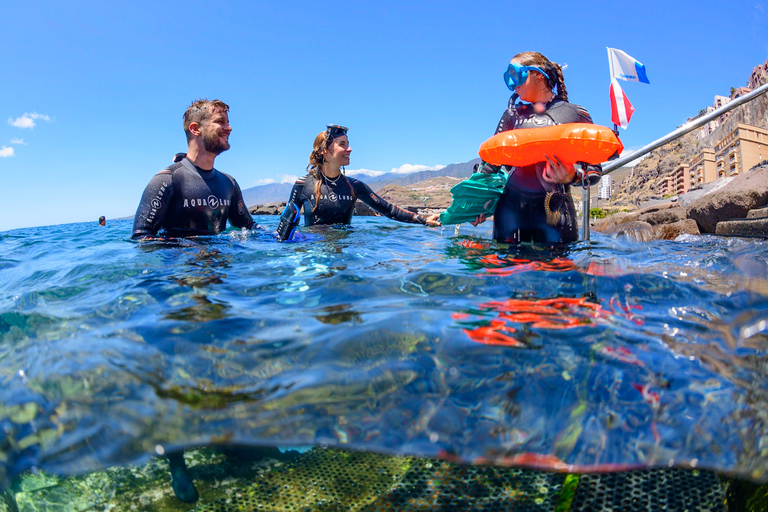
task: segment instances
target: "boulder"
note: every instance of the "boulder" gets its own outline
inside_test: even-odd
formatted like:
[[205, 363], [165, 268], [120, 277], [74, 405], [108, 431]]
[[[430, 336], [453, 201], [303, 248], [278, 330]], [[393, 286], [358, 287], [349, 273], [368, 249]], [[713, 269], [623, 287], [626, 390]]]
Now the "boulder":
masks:
[[714, 192], [704, 196], [690, 204], [687, 210], [687, 216], [697, 222], [699, 229], [702, 233], [716, 233], [717, 222], [745, 218], [749, 210], [759, 208], [768, 204], [768, 166], [761, 165], [745, 173], [735, 177], [730, 183]]
[[649, 213], [643, 213], [638, 218], [639, 221], [647, 222], [652, 225], [669, 224], [675, 223], [687, 219], [687, 210], [685, 207], [677, 206], [678, 207], [673, 207], [658, 209]]
[[249, 212], [253, 215], [280, 215], [283, 211], [287, 203], [285, 202], [280, 202], [278, 203], [272, 203], [261, 205], [256, 205], [249, 208]]
[[697, 223], [691, 219], [684, 219], [677, 222], [666, 224], [661, 224], [654, 226], [654, 234], [657, 239], [673, 240], [682, 234], [700, 235]]
[[657, 238], [656, 232], [653, 226], [646, 222], [638, 221], [632, 221], [610, 226], [602, 232], [615, 238], [624, 237], [640, 242], [644, 242], [653, 240]]
[[596, 221], [593, 229], [596, 231], [605, 233], [612, 232], [613, 229], [622, 224], [637, 221], [640, 215], [640, 211], [635, 211], [633, 212], [619, 212], [605, 218]]

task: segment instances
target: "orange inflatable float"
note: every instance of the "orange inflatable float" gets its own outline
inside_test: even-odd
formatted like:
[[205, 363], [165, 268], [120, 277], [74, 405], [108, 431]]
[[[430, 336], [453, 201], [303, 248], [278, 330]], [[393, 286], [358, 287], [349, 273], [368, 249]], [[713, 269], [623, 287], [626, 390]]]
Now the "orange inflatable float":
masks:
[[556, 155], [562, 162], [572, 164], [578, 162], [597, 164], [604, 162], [618, 151], [620, 153], [624, 148], [622, 143], [611, 129], [603, 126], [584, 123], [569, 123], [559, 125], [511, 130], [498, 133], [481, 144], [479, 154], [483, 161], [496, 165], [506, 165], [520, 167], [545, 161], [545, 155], [551, 156]]

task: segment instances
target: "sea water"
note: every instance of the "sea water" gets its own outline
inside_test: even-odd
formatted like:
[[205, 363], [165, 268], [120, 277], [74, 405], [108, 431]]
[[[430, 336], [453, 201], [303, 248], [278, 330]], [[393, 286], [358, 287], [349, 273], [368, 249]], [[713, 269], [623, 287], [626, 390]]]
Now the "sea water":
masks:
[[474, 463], [590, 471], [676, 466], [704, 468], [756, 480], [768, 476], [768, 245], [763, 240], [684, 235], [674, 241], [638, 242], [599, 235], [557, 250], [497, 245], [489, 240], [490, 228], [427, 228], [374, 217], [355, 218], [352, 227], [303, 228], [304, 242], [277, 243], [269, 231], [276, 229], [277, 217], [259, 217], [266, 232], [230, 231], [218, 236], [185, 240], [138, 242], [130, 240], [131, 221], [71, 224], [0, 232], [0, 482], [7, 482], [32, 469], [66, 475], [140, 462], [171, 449], [214, 444], [338, 447]]

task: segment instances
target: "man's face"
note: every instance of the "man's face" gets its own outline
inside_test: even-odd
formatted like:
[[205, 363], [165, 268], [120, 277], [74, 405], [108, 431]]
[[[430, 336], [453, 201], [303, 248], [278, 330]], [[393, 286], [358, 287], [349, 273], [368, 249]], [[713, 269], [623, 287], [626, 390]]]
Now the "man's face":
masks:
[[201, 131], [205, 150], [217, 155], [229, 149], [230, 145], [228, 140], [232, 129], [229, 124], [228, 113], [220, 108], [216, 108], [209, 119], [203, 122]]

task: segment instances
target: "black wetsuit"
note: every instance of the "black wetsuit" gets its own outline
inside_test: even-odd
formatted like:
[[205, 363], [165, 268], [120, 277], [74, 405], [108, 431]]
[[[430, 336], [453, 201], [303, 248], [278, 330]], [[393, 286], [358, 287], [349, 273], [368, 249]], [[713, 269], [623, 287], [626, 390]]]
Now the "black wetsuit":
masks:
[[[494, 213], [494, 238], [499, 241], [511, 243], [527, 242], [546, 243], [572, 242], [579, 238], [574, 204], [570, 194], [570, 185], [562, 185], [545, 182], [542, 176], [544, 163], [534, 165], [511, 168], [509, 178]], [[511, 98], [508, 108], [501, 117], [496, 133], [513, 129], [541, 127], [569, 123], [592, 123], [592, 119], [586, 110], [579, 106], [567, 102], [555, 96], [544, 107], [543, 112], [537, 113], [532, 104], [515, 104]], [[600, 165], [589, 165], [584, 168], [584, 181], [592, 186], [599, 181], [602, 172]], [[581, 185], [582, 177], [577, 173], [574, 183]], [[546, 207], [550, 209], [549, 223]]]
[[145, 189], [135, 216], [133, 225], [132, 238], [154, 237], [160, 229], [164, 230], [166, 236], [175, 237], [210, 235], [218, 234], [226, 229], [228, 220], [235, 227], [254, 228], [254, 222], [244, 203], [239, 185], [232, 177], [215, 169], [208, 171], [198, 168], [185, 157], [181, 162], [175, 163], [155, 175]]
[[299, 208], [303, 208], [305, 227], [320, 224], [350, 224], [354, 210], [355, 199], [359, 199], [376, 211], [388, 217], [401, 222], [425, 224], [427, 220], [422, 216], [408, 211], [388, 202], [376, 194], [368, 185], [354, 178], [340, 175], [337, 179], [333, 180], [326, 178], [321, 174], [323, 182], [321, 186], [319, 202], [314, 212], [313, 209], [317, 201], [315, 197], [315, 188], [316, 180], [312, 175], [308, 174], [298, 180], [293, 186], [289, 200]]

